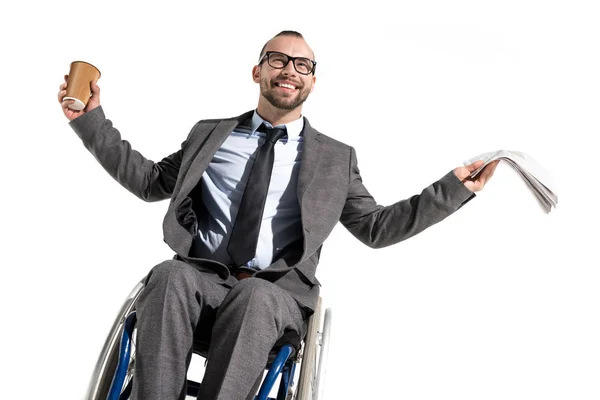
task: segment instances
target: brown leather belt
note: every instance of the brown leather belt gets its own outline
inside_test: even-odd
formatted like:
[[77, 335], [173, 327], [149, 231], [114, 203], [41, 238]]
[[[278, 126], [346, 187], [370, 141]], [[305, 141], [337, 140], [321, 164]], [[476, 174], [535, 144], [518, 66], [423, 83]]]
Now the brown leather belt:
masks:
[[[242, 267], [228, 266], [231, 275], [235, 277], [236, 279], [241, 280], [248, 278], [253, 276], [256, 271], [254, 271], [246, 267]], [[182, 257], [175, 253], [173, 259], [181, 261], [188, 263], [194, 263], [190, 260]], [[219, 263], [221, 265], [225, 265], [220, 263]]]
[[255, 274], [245, 271], [236, 271], [235, 274], [236, 279], [241, 280], [248, 278], [253, 276]]

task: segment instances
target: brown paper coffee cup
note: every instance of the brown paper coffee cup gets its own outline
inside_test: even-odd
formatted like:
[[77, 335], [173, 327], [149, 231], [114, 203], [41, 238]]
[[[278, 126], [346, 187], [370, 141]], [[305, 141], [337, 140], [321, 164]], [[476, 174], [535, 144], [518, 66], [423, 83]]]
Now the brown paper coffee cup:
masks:
[[91, 82], [98, 80], [100, 77], [100, 72], [96, 67], [89, 63], [81, 61], [73, 61], [70, 66], [70, 70], [67, 83], [66, 95], [62, 100], [74, 100], [74, 102], [68, 106], [70, 109], [77, 110], [83, 110], [86, 106], [91, 95]]

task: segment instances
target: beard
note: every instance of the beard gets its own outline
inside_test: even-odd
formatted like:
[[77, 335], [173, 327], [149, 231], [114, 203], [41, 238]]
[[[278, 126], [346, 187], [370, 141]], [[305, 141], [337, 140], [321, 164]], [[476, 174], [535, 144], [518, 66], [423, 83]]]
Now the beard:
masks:
[[273, 106], [279, 109], [288, 111], [293, 110], [302, 105], [306, 100], [311, 91], [303, 86], [298, 88], [296, 93], [291, 94], [288, 96], [276, 93], [276, 87], [273, 81], [269, 88], [266, 81], [260, 81], [260, 87], [261, 95]]

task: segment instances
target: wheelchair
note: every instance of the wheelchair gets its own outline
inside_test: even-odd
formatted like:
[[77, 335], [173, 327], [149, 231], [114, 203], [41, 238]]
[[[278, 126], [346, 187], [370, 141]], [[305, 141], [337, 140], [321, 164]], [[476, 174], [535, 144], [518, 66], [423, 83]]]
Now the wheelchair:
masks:
[[[297, 336], [280, 338], [269, 356], [269, 362], [266, 367], [266, 372], [255, 400], [322, 400], [331, 329], [331, 309], [326, 309], [323, 316], [321, 309], [322, 299], [319, 297], [314, 314], [309, 319], [306, 337], [302, 340]], [[129, 398], [134, 377], [136, 322], [135, 306], [138, 298], [144, 287], [143, 279], [132, 290], [121, 307], [100, 354], [92, 375], [85, 400], [123, 400]], [[195, 398], [199, 392], [200, 384], [187, 378], [187, 395]], [[194, 345], [194, 352], [205, 358], [209, 348]], [[276, 398], [268, 397], [279, 378], [279, 386]], [[297, 375], [297, 386], [293, 383]], [[299, 374], [296, 368], [299, 364]]]

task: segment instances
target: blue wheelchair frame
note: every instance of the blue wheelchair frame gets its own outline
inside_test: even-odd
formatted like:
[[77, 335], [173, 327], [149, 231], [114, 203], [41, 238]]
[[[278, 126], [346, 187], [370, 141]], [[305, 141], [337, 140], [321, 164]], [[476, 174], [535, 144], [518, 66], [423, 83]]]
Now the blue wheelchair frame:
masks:
[[[294, 359], [289, 357], [294, 351], [293, 345], [288, 344], [284, 344], [280, 349], [271, 365], [256, 397], [255, 400], [285, 400], [290, 386], [293, 385], [293, 380], [296, 364]], [[128, 382], [127, 387], [123, 388], [131, 356], [133, 334], [136, 321], [136, 314], [133, 310], [127, 317], [124, 326], [123, 332], [121, 337], [119, 355], [117, 365], [108, 395], [107, 400], [119, 400], [128, 399], [131, 389], [132, 381]], [[188, 380], [187, 389], [187, 395], [195, 397], [199, 394], [200, 384], [194, 381]], [[275, 399], [268, 396], [276, 382], [278, 375], [281, 374], [281, 378], [277, 396]]]

